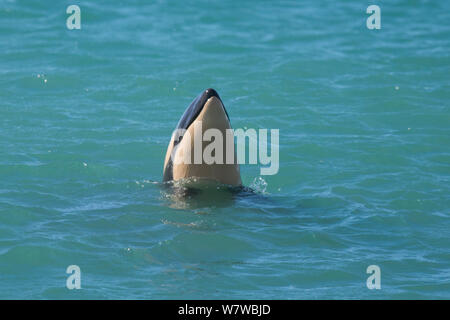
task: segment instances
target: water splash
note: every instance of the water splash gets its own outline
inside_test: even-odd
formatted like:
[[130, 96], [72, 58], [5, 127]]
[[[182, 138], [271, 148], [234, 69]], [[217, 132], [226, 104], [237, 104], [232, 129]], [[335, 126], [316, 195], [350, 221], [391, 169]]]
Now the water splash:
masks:
[[251, 188], [255, 191], [259, 193], [265, 194], [267, 193], [266, 191], [268, 184], [260, 175], [259, 177], [255, 177], [255, 178], [251, 184], [250, 187]]

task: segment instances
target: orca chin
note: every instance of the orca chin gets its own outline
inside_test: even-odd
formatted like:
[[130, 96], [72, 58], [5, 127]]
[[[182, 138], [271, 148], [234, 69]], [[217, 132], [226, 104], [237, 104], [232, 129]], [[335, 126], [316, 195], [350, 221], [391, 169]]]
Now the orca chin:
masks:
[[[242, 185], [239, 166], [236, 158], [234, 140], [234, 135], [230, 137], [231, 126], [228, 114], [222, 101], [216, 90], [209, 88], [200, 93], [187, 108], [177, 124], [167, 149], [164, 163], [163, 182], [194, 178], [212, 180], [224, 184], [235, 186]], [[214, 162], [205, 158], [205, 154], [213, 156]]]

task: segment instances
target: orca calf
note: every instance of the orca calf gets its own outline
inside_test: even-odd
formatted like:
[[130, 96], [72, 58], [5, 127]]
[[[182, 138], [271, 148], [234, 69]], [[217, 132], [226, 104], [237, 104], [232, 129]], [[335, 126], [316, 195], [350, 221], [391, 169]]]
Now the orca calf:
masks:
[[[188, 107], [179, 121], [170, 141], [167, 150], [164, 163], [163, 182], [194, 178], [213, 181], [230, 186], [242, 186], [240, 170], [235, 153], [234, 137], [230, 139], [231, 126], [228, 114], [218, 93], [210, 87], [198, 95]], [[210, 155], [218, 161], [210, 161], [205, 155]], [[210, 131], [213, 135], [203, 133]], [[214, 144], [214, 148], [210, 147]]]

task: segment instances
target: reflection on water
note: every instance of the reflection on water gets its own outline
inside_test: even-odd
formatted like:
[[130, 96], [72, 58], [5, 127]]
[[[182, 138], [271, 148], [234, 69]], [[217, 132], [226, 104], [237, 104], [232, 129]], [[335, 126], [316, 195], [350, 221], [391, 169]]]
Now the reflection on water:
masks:
[[[222, 184], [215, 181], [204, 179], [192, 178], [173, 181], [163, 184], [162, 195], [169, 203], [169, 207], [177, 209], [223, 208], [232, 206], [237, 197], [252, 194], [253, 190], [244, 186], [236, 187]], [[199, 214], [206, 214], [206, 211], [195, 211]]]

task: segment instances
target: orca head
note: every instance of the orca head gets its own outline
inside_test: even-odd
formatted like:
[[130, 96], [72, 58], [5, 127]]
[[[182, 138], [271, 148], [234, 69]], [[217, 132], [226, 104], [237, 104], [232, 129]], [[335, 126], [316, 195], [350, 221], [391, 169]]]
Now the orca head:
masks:
[[[210, 114], [209, 109], [218, 108], [220, 112], [220, 107], [226, 117], [226, 120], [223, 115], [215, 114], [219, 115], [219, 119], [214, 119], [221, 121], [226, 121], [230, 124], [229, 116], [217, 91], [211, 88], [208, 88], [198, 95], [187, 108], [177, 124], [176, 128], [177, 132], [181, 132], [177, 129], [183, 129], [187, 130], [193, 123], [194, 121], [198, 120], [203, 122], [207, 125], [213, 120], [212, 117], [206, 117], [206, 113]], [[181, 142], [183, 136], [178, 133], [175, 137], [174, 142], [174, 146]], [[207, 108], [206, 112], [201, 113]], [[198, 118], [201, 114], [201, 119]]]
[[[174, 176], [174, 165], [172, 157], [172, 151], [177, 152], [177, 148], [192, 148], [191, 141], [183, 141], [184, 136], [183, 132], [188, 131], [193, 132], [193, 128], [200, 122], [203, 133], [206, 129], [214, 128], [220, 130], [223, 134], [226, 129], [231, 129], [229, 117], [224, 105], [217, 91], [210, 87], [199, 94], [192, 102], [185, 111], [178, 123], [168, 147], [164, 166], [163, 181], [176, 180], [179, 173]], [[180, 175], [188, 178], [191, 174], [200, 178], [211, 178], [227, 184], [241, 184], [238, 164], [205, 165], [207, 164], [200, 165], [185, 165], [178, 170], [184, 172]], [[220, 177], [230, 173], [227, 171], [236, 171], [236, 169], [231, 169], [230, 166], [237, 167], [237, 174], [231, 173], [232, 179]], [[193, 133], [190, 138], [193, 139]]]

